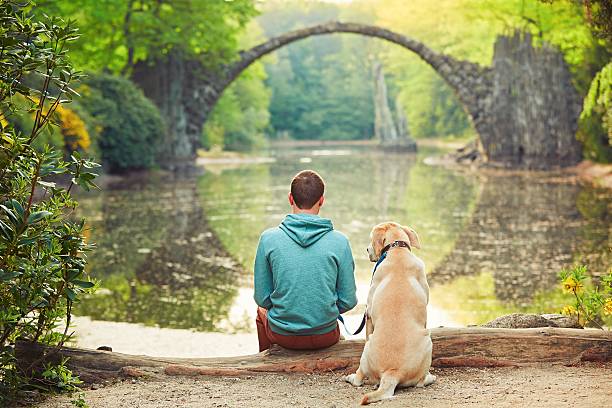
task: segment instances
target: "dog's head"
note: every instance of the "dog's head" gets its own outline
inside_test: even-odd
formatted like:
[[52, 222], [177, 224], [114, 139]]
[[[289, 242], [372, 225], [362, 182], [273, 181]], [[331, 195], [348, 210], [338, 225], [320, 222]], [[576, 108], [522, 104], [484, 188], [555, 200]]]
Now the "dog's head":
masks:
[[386, 245], [398, 240], [410, 241], [409, 242], [412, 247], [419, 249], [421, 248], [419, 238], [416, 232], [412, 228], [404, 226], [394, 222], [387, 222], [376, 225], [372, 230], [370, 236], [371, 242], [367, 249], [370, 261], [375, 262], [380, 258], [382, 250]]

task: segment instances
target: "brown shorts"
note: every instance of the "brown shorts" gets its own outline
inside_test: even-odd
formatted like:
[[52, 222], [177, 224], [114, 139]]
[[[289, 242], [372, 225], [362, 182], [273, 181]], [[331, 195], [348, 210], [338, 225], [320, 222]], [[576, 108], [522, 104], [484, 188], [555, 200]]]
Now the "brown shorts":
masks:
[[312, 335], [284, 335], [273, 332], [270, 328], [267, 317], [267, 310], [258, 306], [256, 321], [260, 352], [269, 349], [272, 344], [277, 344], [285, 348], [290, 349], [304, 350], [325, 348], [337, 343], [340, 337], [340, 331], [337, 324], [335, 329], [328, 333]]

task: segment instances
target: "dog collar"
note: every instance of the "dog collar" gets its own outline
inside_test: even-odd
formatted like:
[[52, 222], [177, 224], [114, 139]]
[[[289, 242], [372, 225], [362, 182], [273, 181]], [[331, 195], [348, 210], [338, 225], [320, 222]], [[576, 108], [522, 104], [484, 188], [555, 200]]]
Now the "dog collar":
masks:
[[407, 248], [411, 251], [411, 247], [409, 243], [405, 241], [397, 240], [392, 243], [387, 245], [382, 249], [381, 254], [385, 253], [390, 249], [396, 247], [403, 247]]

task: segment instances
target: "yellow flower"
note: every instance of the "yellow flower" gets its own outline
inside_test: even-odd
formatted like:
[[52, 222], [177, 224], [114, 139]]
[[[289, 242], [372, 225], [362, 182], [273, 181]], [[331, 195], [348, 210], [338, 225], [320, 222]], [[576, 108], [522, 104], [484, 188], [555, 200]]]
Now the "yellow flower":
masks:
[[576, 313], [576, 310], [574, 306], [568, 306], [570, 305], [566, 306], [562, 309], [561, 313], [565, 315], [572, 315]]
[[563, 287], [564, 290], [569, 293], [575, 292], [579, 292], [583, 286], [583, 285], [572, 277], [568, 276], [562, 283]]
[[612, 298], [606, 299], [603, 306], [603, 311], [604, 315], [612, 315]]

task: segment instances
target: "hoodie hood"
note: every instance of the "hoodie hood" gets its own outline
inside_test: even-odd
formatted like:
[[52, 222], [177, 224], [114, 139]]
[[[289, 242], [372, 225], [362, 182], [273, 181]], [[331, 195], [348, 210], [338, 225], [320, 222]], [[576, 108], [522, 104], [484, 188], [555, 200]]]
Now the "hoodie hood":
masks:
[[294, 241], [303, 247], [307, 247], [313, 244], [323, 237], [323, 236], [334, 229], [331, 220], [320, 217], [316, 215], [306, 214], [288, 214], [282, 222], [279, 227], [283, 231]]

